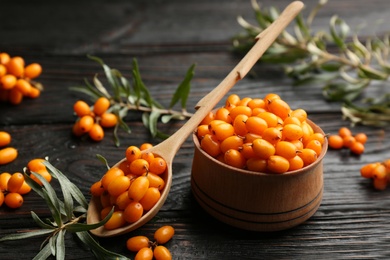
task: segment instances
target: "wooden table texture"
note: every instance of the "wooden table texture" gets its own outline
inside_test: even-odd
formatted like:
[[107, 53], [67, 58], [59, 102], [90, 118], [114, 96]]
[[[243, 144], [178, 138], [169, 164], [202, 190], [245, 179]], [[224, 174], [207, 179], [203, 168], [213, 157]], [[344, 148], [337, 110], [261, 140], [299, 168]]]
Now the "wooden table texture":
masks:
[[[197, 63], [188, 104], [191, 113], [197, 101], [221, 81], [241, 58], [231, 52], [231, 37], [242, 31], [235, 18], [240, 14], [254, 23], [254, 17], [250, 1], [228, 0], [111, 1], [16, 1], [4, 0], [0, 6], [0, 52], [7, 52], [13, 56], [23, 56], [28, 63], [37, 62], [44, 68], [39, 80], [46, 88], [38, 99], [24, 100], [19, 106], [0, 103], [0, 130], [9, 132], [12, 136], [12, 146], [18, 149], [20, 155], [13, 163], [0, 166], [0, 172], [20, 172], [30, 159], [48, 156], [51, 163], [63, 172], [89, 197], [89, 188], [104, 172], [105, 167], [95, 158], [97, 153], [104, 155], [111, 165], [123, 158], [125, 149], [130, 145], [139, 145], [144, 142], [158, 143], [141, 124], [141, 113], [131, 112], [125, 119], [132, 131], [131, 135], [120, 131], [121, 147], [116, 147], [112, 141], [113, 131], [107, 129], [104, 141], [98, 142], [74, 137], [70, 132], [75, 119], [72, 108], [74, 102], [87, 97], [68, 89], [73, 86], [83, 85], [84, 79], [91, 80], [96, 72], [103, 77], [101, 66], [87, 58], [87, 53], [99, 56], [111, 67], [119, 69], [127, 77], [131, 77], [131, 59], [137, 58], [143, 80], [155, 98], [167, 106], [171, 96], [190, 65]], [[390, 158], [389, 127], [377, 128], [358, 125], [352, 128], [353, 132], [365, 132], [369, 137], [365, 153], [356, 157], [343, 150], [329, 150], [324, 160], [324, 193], [322, 202], [315, 215], [301, 225], [285, 231], [266, 233], [245, 231], [225, 225], [209, 215], [198, 205], [191, 192], [190, 180], [193, 146], [190, 138], [184, 143], [175, 158], [173, 166], [173, 183], [167, 200], [155, 219], [134, 232], [111, 239], [97, 239], [106, 248], [133, 258], [134, 254], [126, 249], [125, 242], [130, 236], [139, 235], [151, 236], [156, 229], [163, 225], [173, 225], [176, 235], [166, 244], [175, 259], [385, 259], [390, 257], [390, 190], [376, 191], [369, 180], [361, 178], [359, 170], [365, 164]], [[331, 103], [324, 100], [319, 86], [313, 85], [294, 87], [291, 80], [285, 76], [281, 66], [259, 63], [251, 71], [252, 75], [239, 82], [230, 92], [242, 96], [261, 97], [270, 92], [277, 93], [294, 108], [303, 108], [308, 112], [309, 118], [315, 122], [327, 133], [336, 133], [341, 126], [350, 126], [349, 121], [343, 121], [339, 103]], [[390, 29], [386, 20], [390, 12], [388, 0], [340, 0], [330, 1], [319, 13], [313, 25], [313, 29], [327, 29], [330, 17], [336, 13], [364, 37], [374, 34], [382, 35]], [[42, 198], [32, 192], [26, 195], [22, 208], [11, 210], [4, 206], [0, 208], [0, 237], [20, 231], [33, 229], [37, 227], [30, 214], [31, 210], [43, 218], [51, 215]], [[0, 259], [32, 259], [37, 252], [45, 237], [0, 243]], [[66, 237], [66, 259], [90, 259], [94, 256], [69, 234]], [[290, 2], [285, 0], [277, 1], [266, 0], [258, 2], [264, 7], [275, 6], [282, 9]], [[388, 82], [380, 82], [368, 90], [381, 96], [389, 87]], [[183, 121], [159, 126], [170, 134], [182, 125]], [[318, 1], [305, 1], [304, 16]]]

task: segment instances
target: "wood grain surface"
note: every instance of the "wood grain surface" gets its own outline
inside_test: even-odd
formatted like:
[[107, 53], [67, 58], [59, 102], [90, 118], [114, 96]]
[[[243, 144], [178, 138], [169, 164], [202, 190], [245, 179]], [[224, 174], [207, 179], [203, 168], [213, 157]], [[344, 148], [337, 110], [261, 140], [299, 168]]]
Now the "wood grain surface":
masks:
[[[96, 142], [72, 136], [71, 130], [75, 117], [72, 110], [73, 102], [87, 97], [68, 89], [73, 86], [83, 85], [84, 79], [91, 79], [97, 72], [103, 79], [103, 72], [100, 66], [87, 58], [87, 53], [99, 56], [110, 66], [118, 69], [130, 78], [132, 58], [137, 58], [142, 77], [153, 95], [163, 104], [168, 105], [172, 94], [190, 66], [196, 64], [188, 106], [191, 112], [199, 99], [219, 83], [241, 58], [231, 52], [231, 37], [242, 31], [235, 18], [240, 14], [250, 21], [255, 21], [249, 1], [198, 0], [106, 1], [66, 1], [59, 3], [48, 1], [16, 1], [4, 0], [0, 7], [0, 51], [24, 57], [27, 62], [39, 62], [44, 70], [39, 80], [46, 88], [36, 100], [24, 100], [18, 107], [0, 102], [0, 130], [9, 132], [13, 139], [11, 144], [20, 151], [18, 158], [11, 164], [0, 166], [0, 172], [20, 172], [30, 159], [48, 156], [53, 165], [63, 172], [89, 197], [89, 188], [104, 172], [105, 166], [95, 158], [97, 153], [105, 156], [111, 165], [123, 157], [127, 146], [150, 142], [157, 144], [160, 140], [152, 139], [142, 124], [140, 114], [132, 111], [125, 119], [132, 131], [130, 135], [120, 131], [121, 147], [114, 147], [112, 130], [108, 130], [103, 141]], [[133, 258], [134, 254], [126, 249], [125, 242], [130, 236], [141, 235], [152, 237], [154, 230], [163, 225], [172, 225], [175, 229], [175, 236], [167, 245], [175, 259], [388, 259], [390, 255], [390, 190], [375, 191], [369, 181], [360, 177], [359, 170], [364, 164], [389, 158], [390, 140], [388, 136], [389, 127], [377, 128], [356, 125], [351, 131], [366, 133], [369, 137], [364, 155], [355, 156], [344, 150], [329, 150], [324, 160], [324, 193], [322, 203], [314, 216], [300, 226], [285, 231], [269, 233], [249, 232], [230, 227], [212, 218], [196, 202], [191, 192], [190, 176], [193, 153], [193, 144], [189, 137], [176, 156], [173, 165], [173, 183], [168, 199], [154, 220], [130, 234], [111, 239], [99, 239], [100, 243], [109, 249]], [[320, 87], [315, 85], [295, 87], [280, 66], [260, 63], [251, 70], [249, 76], [237, 84], [230, 92], [242, 96], [261, 97], [270, 92], [276, 92], [293, 107], [306, 109], [311, 119], [327, 133], [336, 133], [341, 126], [349, 126], [349, 122], [342, 120], [339, 103], [329, 103], [323, 99]], [[387, 0], [361, 1], [341, 0], [330, 1], [318, 15], [313, 28], [328, 28], [330, 16], [337, 14], [344, 19], [364, 37], [375, 33], [381, 36], [390, 29], [385, 21], [390, 11], [390, 6]], [[32, 192], [25, 196], [25, 205], [14, 211], [4, 206], [0, 207], [0, 237], [13, 233], [37, 228], [29, 213], [33, 211], [43, 218], [49, 216], [50, 212], [39, 196]], [[0, 259], [32, 259], [43, 242], [43, 238], [0, 243]], [[90, 259], [94, 256], [68, 233], [66, 240], [66, 259]], [[277, 1], [259, 1], [263, 7], [274, 5], [281, 9], [290, 2], [285, 0]], [[388, 88], [388, 82], [378, 84], [367, 92], [382, 95]], [[184, 122], [178, 121], [160, 127], [168, 133], [176, 131]], [[305, 14], [317, 1], [306, 1]]]

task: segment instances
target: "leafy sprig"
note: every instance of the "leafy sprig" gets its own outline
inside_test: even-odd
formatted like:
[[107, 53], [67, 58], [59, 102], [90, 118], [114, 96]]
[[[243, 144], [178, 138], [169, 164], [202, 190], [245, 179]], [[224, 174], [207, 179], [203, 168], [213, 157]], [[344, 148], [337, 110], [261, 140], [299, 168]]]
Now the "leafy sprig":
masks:
[[2, 241], [23, 239], [48, 235], [41, 245], [39, 253], [33, 259], [46, 259], [51, 256], [55, 256], [57, 260], [65, 259], [65, 235], [68, 233], [74, 233], [80, 240], [84, 244], [88, 247], [98, 259], [129, 259], [121, 255], [107, 250], [97, 243], [88, 231], [99, 227], [103, 225], [108, 221], [112, 214], [114, 209], [101, 221], [95, 224], [85, 224], [88, 202], [78, 187], [73, 183], [60, 171], [47, 161], [44, 164], [53, 178], [57, 180], [61, 188], [61, 194], [58, 195], [50, 183], [38, 173], [30, 172], [42, 182], [42, 186], [31, 179], [26, 169], [24, 171], [25, 180], [37, 194], [41, 196], [49, 208], [52, 219], [42, 219], [32, 210], [31, 215], [33, 219], [40, 228], [26, 232], [13, 234], [0, 238], [0, 242]]
[[[375, 36], [368, 38], [363, 42], [355, 35], [350, 36], [350, 28], [345, 21], [336, 15], [330, 19], [328, 32], [321, 30], [316, 32], [312, 30], [311, 25], [317, 13], [328, 1], [320, 0], [317, 6], [312, 9], [305, 20], [300, 14], [296, 17], [292, 32], [284, 31], [262, 57], [262, 61], [284, 64], [286, 74], [295, 80], [295, 85], [314, 84], [321, 86], [323, 95], [326, 100], [343, 102], [342, 111], [345, 117], [356, 123], [375, 125], [381, 125], [390, 123], [390, 105], [387, 94], [383, 94], [388, 98], [364, 98], [365, 89], [375, 81], [387, 81], [390, 75], [390, 64], [388, 60], [390, 52], [390, 36], [386, 35], [381, 38]], [[243, 17], [238, 17], [238, 23], [245, 29], [245, 33], [232, 38], [235, 51], [240, 52], [246, 52], [254, 43], [255, 36], [267, 27], [279, 17], [280, 12], [275, 7], [265, 8], [260, 8], [256, 0], [252, 0], [252, 5], [258, 25], [249, 24]]]
[[[118, 147], [120, 143], [118, 136], [118, 128], [124, 129], [127, 133], [131, 133], [131, 130], [125, 122], [125, 118], [130, 110], [137, 111], [142, 113], [142, 121], [145, 126], [150, 132], [152, 137], [165, 138], [169, 136], [158, 129], [158, 122], [167, 123], [173, 119], [182, 120], [190, 117], [192, 114], [188, 112], [186, 108], [188, 96], [190, 92], [191, 85], [190, 83], [194, 74], [195, 65], [190, 66], [183, 80], [178, 86], [171, 99], [169, 106], [165, 107], [158, 102], [151, 94], [149, 90], [144, 83], [142, 79], [137, 60], [133, 58], [132, 67], [132, 80], [127, 79], [119, 70], [110, 67], [101, 59], [95, 56], [87, 56], [92, 60], [97, 62], [102, 66], [108, 85], [107, 87], [100, 81], [97, 74], [93, 78], [92, 83], [86, 79], [83, 86], [72, 87], [71, 89], [88, 95], [94, 101], [100, 97], [105, 97], [109, 99], [111, 103], [110, 111], [116, 114], [119, 120], [114, 130], [114, 141]], [[180, 101], [181, 111], [174, 110], [175, 105]]]

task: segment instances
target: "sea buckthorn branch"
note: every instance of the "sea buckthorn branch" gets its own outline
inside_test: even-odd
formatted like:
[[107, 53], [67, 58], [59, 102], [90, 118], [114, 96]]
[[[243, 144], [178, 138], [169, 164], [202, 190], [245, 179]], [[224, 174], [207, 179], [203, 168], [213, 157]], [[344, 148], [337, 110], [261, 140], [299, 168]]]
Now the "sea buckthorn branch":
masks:
[[[337, 14], [330, 19], [328, 32], [321, 30], [313, 33], [311, 25], [317, 13], [328, 1], [320, 0], [318, 4], [309, 14], [306, 20], [300, 15], [296, 17], [293, 33], [284, 31], [262, 57], [263, 62], [281, 63], [285, 65], [285, 71], [287, 75], [295, 80], [295, 85], [310, 84], [321, 85], [324, 98], [330, 101], [337, 101], [342, 102], [342, 112], [345, 118], [349, 119], [354, 124], [359, 123], [369, 125], [381, 125], [390, 123], [389, 94], [385, 93], [374, 98], [364, 98], [363, 95], [366, 88], [374, 81], [387, 81], [390, 74], [390, 64], [388, 60], [390, 51], [390, 39], [388, 34], [381, 38], [375, 36], [367, 38], [365, 42], [360, 41], [356, 34], [349, 38], [350, 28]], [[256, 0], [251, 0], [258, 26], [248, 23], [243, 17], [238, 17], [238, 23], [245, 29], [245, 33], [233, 37], [233, 45], [236, 52], [246, 52], [254, 43], [254, 37], [267, 27], [279, 16], [279, 12], [274, 6], [267, 9], [261, 9]]]
[[[114, 125], [114, 137], [115, 143], [118, 147], [120, 144], [117, 132], [120, 127], [130, 134], [131, 130], [125, 122], [125, 118], [130, 110], [142, 112], [142, 121], [149, 130], [153, 137], [166, 138], [168, 135], [161, 132], [158, 128], [158, 122], [167, 123], [173, 119], [182, 120], [193, 115], [187, 111], [186, 105], [191, 86], [190, 82], [194, 74], [195, 65], [192, 65], [188, 70], [183, 80], [178, 86], [171, 99], [169, 106], [165, 107], [158, 102], [151, 94], [142, 80], [137, 60], [133, 58], [132, 69], [132, 82], [123, 76], [119, 70], [110, 67], [100, 58], [93, 56], [89, 56], [90, 59], [96, 61], [102, 66], [108, 85], [106, 88], [96, 74], [93, 78], [93, 82], [85, 81], [85, 86], [74, 87], [70, 89], [86, 94], [95, 102], [102, 97], [108, 100], [110, 107], [105, 109], [109, 112], [115, 114], [118, 120]], [[98, 141], [104, 135], [104, 131], [99, 129], [100, 136], [96, 138], [90, 135], [92, 139]], [[181, 111], [172, 109], [180, 101]], [[99, 124], [99, 119], [95, 117], [93, 123]], [[74, 110], [79, 116], [78, 121], [82, 119], [76, 109]], [[98, 105], [95, 103], [91, 110]]]
[[[47, 161], [42, 162], [50, 173], [52, 177], [58, 181], [62, 192], [61, 196], [63, 200], [59, 200], [60, 197], [48, 181], [40, 174], [33, 171], [31, 172], [25, 169], [24, 174], [25, 180], [36, 193], [44, 199], [52, 215], [52, 219], [41, 219], [35, 212], [31, 212], [32, 217], [40, 229], [31, 230], [21, 233], [13, 234], [0, 238], [0, 242], [10, 240], [15, 240], [47, 235], [49, 236], [44, 240], [38, 253], [34, 259], [45, 259], [52, 255], [59, 259], [65, 259], [65, 236], [67, 232], [75, 233], [80, 240], [88, 247], [98, 259], [129, 259], [119, 254], [106, 250], [98, 244], [88, 232], [89, 230], [94, 229], [103, 225], [110, 219], [113, 213], [113, 209], [109, 212], [106, 218], [95, 224], [86, 224], [85, 222], [88, 203], [84, 196], [77, 186], [73, 183], [60, 171]], [[30, 177], [34, 176], [41, 182], [39, 183]]]

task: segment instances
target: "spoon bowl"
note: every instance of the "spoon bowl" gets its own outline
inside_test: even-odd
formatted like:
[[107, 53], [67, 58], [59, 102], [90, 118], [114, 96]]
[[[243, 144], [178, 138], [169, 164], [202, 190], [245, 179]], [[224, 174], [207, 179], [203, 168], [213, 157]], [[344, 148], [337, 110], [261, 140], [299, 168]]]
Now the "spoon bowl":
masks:
[[[238, 81], [245, 77], [248, 72], [280, 34], [302, 9], [304, 5], [299, 1], [295, 1], [288, 5], [276, 20], [266, 29], [256, 36], [256, 43], [230, 73], [222, 80], [220, 84], [200, 100], [195, 107], [196, 111], [194, 115], [176, 132], [167, 139], [159, 144], [142, 152], [151, 152], [157, 156], [161, 157], [167, 162], [167, 170], [163, 174], [165, 185], [162, 191], [160, 199], [154, 207], [146, 213], [136, 222], [114, 230], [107, 230], [102, 227], [89, 231], [94, 235], [102, 237], [109, 237], [123, 234], [134, 230], [142, 226], [154, 217], [163, 205], [168, 195], [172, 182], [172, 165], [173, 159], [179, 148], [204, 118]], [[87, 224], [93, 224], [100, 221], [100, 213], [101, 207], [99, 198], [92, 197], [88, 207], [87, 218]], [[118, 162], [114, 167], [118, 166], [126, 160], [126, 158]]]

